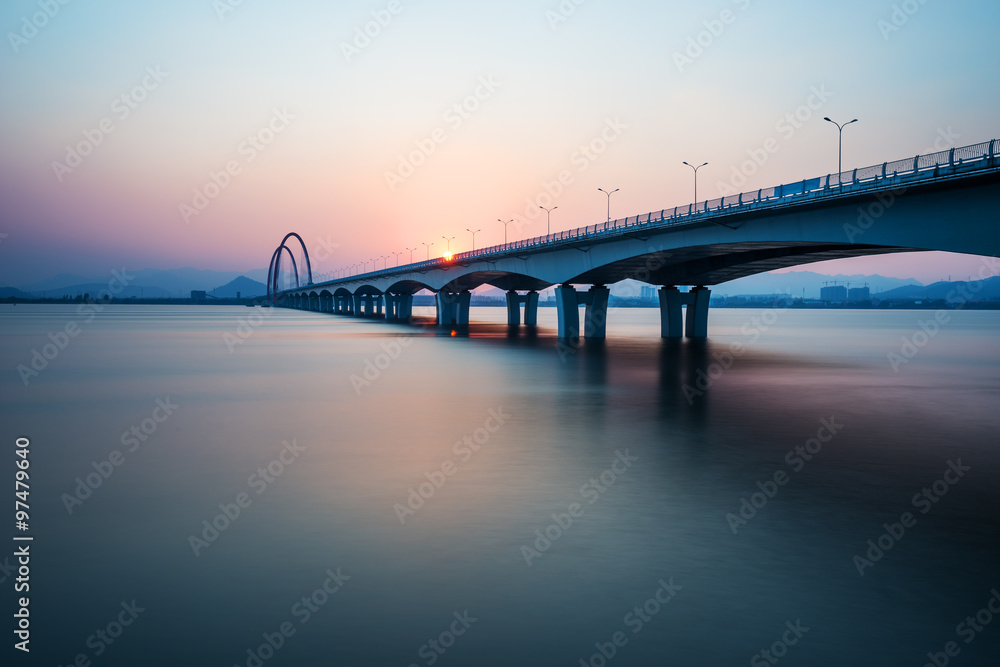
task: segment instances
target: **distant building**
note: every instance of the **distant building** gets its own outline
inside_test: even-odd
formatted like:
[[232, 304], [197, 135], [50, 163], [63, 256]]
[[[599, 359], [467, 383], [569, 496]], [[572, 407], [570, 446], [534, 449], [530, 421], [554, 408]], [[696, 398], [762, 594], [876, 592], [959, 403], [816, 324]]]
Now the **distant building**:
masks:
[[842, 302], [847, 300], [848, 296], [848, 290], [846, 286], [839, 285], [823, 286], [820, 291], [820, 300], [828, 302]]
[[646, 285], [641, 287], [641, 299], [646, 300], [653, 300], [658, 299], [657, 288], [653, 286]]
[[206, 301], [206, 291], [202, 290], [191, 290], [191, 300], [197, 302], [202, 302]]
[[870, 290], [866, 285], [866, 287], [850, 288], [847, 293], [847, 301], [867, 301], [871, 299]]

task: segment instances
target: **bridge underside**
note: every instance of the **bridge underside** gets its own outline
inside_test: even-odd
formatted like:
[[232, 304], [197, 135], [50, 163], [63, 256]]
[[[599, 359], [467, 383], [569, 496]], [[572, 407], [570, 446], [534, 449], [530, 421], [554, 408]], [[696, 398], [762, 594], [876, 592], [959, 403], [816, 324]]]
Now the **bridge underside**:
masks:
[[579, 284], [610, 284], [632, 277], [656, 285], [715, 285], [759, 273], [816, 262], [854, 257], [903, 252], [914, 252], [921, 249], [847, 244], [820, 244], [805, 242], [757, 243], [719, 244], [650, 253], [618, 261], [592, 270], [575, 277], [567, 282]]

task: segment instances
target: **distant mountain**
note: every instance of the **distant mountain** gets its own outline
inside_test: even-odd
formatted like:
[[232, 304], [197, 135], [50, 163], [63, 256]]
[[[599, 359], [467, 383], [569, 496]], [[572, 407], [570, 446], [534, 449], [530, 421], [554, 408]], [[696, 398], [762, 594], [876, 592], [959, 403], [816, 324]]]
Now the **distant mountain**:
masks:
[[54, 277], [28, 284], [19, 285], [19, 289], [29, 294], [41, 296], [43, 292], [46, 292], [76, 285], [99, 282], [100, 279], [92, 276], [87, 277], [70, 274], [59, 274]]
[[22, 298], [31, 298], [31, 295], [14, 287], [2, 286], [0, 289], [0, 298], [7, 298], [11, 297]]
[[[130, 282], [126, 296], [141, 295], [154, 298], [188, 298], [192, 290], [210, 291], [245, 275], [236, 271], [218, 271], [184, 268], [167, 270], [153, 269], [132, 270], [126, 267], [126, 273], [135, 277]], [[17, 286], [20, 290], [36, 297], [52, 297], [59, 298], [65, 294], [74, 295], [88, 291], [92, 292], [106, 289], [111, 276], [110, 272], [107, 276], [85, 277], [68, 274], [63, 274], [38, 282]]]
[[[96, 299], [103, 291], [108, 290], [108, 281], [72, 285], [55, 289], [51, 289], [30, 294], [31, 297], [60, 298], [66, 296], [73, 298], [87, 294], [91, 299]], [[167, 298], [176, 297], [176, 294], [158, 287], [130, 284], [112, 296], [116, 298]]]
[[241, 276], [240, 272], [202, 270], [191, 268], [182, 268], [167, 270], [145, 269], [132, 272], [136, 277], [132, 284], [164, 289], [174, 297], [187, 298], [192, 290], [202, 290], [207, 291], [229, 282]]
[[266, 285], [268, 273], [268, 269], [253, 269], [253, 270], [245, 272], [242, 275], [256, 281], [258, 281]]
[[266, 295], [267, 289], [265, 284], [248, 278], [244, 276], [240, 276], [224, 285], [207, 293], [211, 296], [217, 298], [252, 298]]
[[930, 300], [947, 299], [949, 295], [954, 294], [960, 295], [967, 292], [975, 300], [1000, 299], [1000, 276], [995, 276], [981, 281], [975, 281], [971, 283], [964, 281], [957, 281], [953, 282], [941, 281], [925, 286], [904, 286], [878, 294], [880, 299], [925, 299]]

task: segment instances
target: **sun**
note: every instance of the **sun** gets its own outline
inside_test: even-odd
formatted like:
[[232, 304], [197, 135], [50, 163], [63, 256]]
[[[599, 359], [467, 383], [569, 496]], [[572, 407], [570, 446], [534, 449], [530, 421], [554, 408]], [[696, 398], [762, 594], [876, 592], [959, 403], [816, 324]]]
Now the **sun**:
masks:
[[451, 261], [453, 257], [453, 254], [451, 253], [447, 253], [443, 256], [446, 261]]

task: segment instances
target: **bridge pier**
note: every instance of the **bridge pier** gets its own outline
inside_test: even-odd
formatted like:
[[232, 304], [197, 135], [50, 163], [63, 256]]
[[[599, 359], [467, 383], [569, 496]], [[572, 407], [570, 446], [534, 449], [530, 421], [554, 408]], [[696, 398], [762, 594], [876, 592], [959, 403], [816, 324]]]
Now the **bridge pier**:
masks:
[[607, 309], [610, 291], [605, 285], [593, 285], [588, 292], [579, 292], [569, 285], [561, 285], [555, 289], [558, 327], [558, 338], [578, 338], [580, 333], [579, 310], [580, 305], [586, 305], [584, 320], [584, 337], [592, 339], [602, 339], [606, 337], [606, 331]]
[[524, 323], [527, 326], [537, 326], [538, 293], [533, 290], [524, 295], [520, 295], [516, 290], [509, 290], [506, 294], [509, 326], [519, 326], [521, 322], [521, 313], [520, 304], [525, 304]]
[[335, 313], [343, 315], [349, 314], [352, 300], [349, 296], [343, 295], [337, 295], [334, 297], [335, 301]]
[[392, 294], [388, 293], [384, 293], [386, 320], [409, 321], [412, 315], [412, 310], [413, 294]]
[[[708, 316], [711, 291], [703, 286], [698, 286], [686, 293], [680, 293], [676, 286], [664, 286], [659, 291], [660, 310], [661, 320], [661, 338], [682, 338], [682, 323], [683, 321], [683, 335], [689, 338], [707, 338], [708, 332]], [[682, 320], [682, 306], [686, 306], [685, 318]]]
[[437, 313], [437, 321], [440, 326], [467, 326], [469, 322], [469, 312], [471, 300], [471, 294], [468, 290], [456, 293], [448, 292], [440, 292], [436, 293]]

